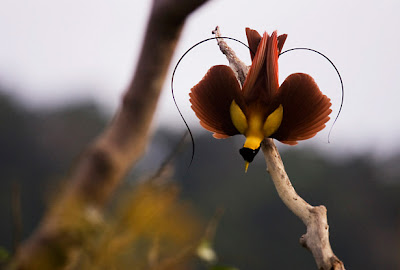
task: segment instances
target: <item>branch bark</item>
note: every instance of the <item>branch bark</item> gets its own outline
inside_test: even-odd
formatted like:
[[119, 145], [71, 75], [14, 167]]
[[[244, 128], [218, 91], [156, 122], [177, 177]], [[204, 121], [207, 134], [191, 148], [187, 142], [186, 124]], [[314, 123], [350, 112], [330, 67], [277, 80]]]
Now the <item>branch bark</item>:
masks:
[[[318, 269], [323, 270], [345, 270], [343, 262], [336, 257], [332, 250], [329, 240], [329, 226], [327, 220], [327, 210], [325, 206], [312, 206], [309, 204], [297, 194], [289, 179], [278, 151], [272, 139], [266, 138], [262, 143], [261, 147], [267, 164], [267, 170], [270, 174], [279, 196], [286, 206], [297, 216], [303, 221], [307, 228], [307, 232], [300, 239], [300, 244], [311, 252], [316, 262]], [[248, 67], [244, 68], [239, 72], [235, 69], [240, 69], [245, 64], [237, 57], [233, 51], [222, 39], [218, 39], [218, 44], [221, 50], [226, 56], [235, 73], [238, 74], [238, 79], [242, 85], [247, 74]], [[221, 36], [218, 26], [213, 32], [217, 37]], [[244, 78], [239, 75], [244, 73]]]
[[243, 85], [249, 68], [246, 64], [239, 59], [236, 54], [227, 44], [221, 36], [220, 30], [218, 26], [216, 26], [215, 30], [211, 31], [217, 38], [217, 42], [220, 49], [222, 53], [226, 56], [228, 61], [231, 68], [235, 73], [237, 78], [241, 84], [242, 85]]
[[208, 0], [187, 1], [183, 0], [154, 0], [151, 11], [140, 56], [135, 73], [129, 87], [123, 97], [121, 105], [113, 120], [100, 136], [91, 144], [81, 156], [76, 166], [69, 177], [68, 185], [55, 204], [46, 214], [37, 230], [31, 236], [19, 249], [10, 267], [12, 269], [65, 269], [90, 235], [91, 231], [101, 219], [101, 209], [109, 200], [115, 189], [131, 167], [140, 157], [145, 150], [149, 137], [149, 129], [172, 56], [185, 21], [189, 14]]
[[322, 205], [318, 206], [312, 206], [309, 204], [297, 194], [289, 179], [278, 151], [272, 139], [265, 139], [262, 144], [262, 151], [263, 151], [267, 166], [267, 170], [270, 174], [279, 196], [286, 206], [297, 216], [303, 221], [307, 228], [307, 232], [300, 239], [300, 244], [312, 253], [319, 269], [328, 270], [345, 270], [343, 262], [338, 259], [333, 252], [329, 240], [329, 226], [327, 220], [327, 211], [326, 207]]

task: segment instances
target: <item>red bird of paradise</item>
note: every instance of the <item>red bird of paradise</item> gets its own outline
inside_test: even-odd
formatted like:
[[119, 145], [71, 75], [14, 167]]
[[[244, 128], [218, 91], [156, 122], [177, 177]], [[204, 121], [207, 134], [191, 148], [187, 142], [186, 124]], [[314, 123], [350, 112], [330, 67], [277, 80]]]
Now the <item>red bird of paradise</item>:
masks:
[[252, 60], [252, 64], [242, 87], [239, 83], [234, 73], [230, 67], [223, 65], [212, 66], [202, 80], [191, 89], [190, 98], [191, 106], [203, 127], [212, 132], [214, 137], [220, 139], [243, 133], [246, 138], [244, 145], [239, 151], [245, 161], [245, 172], [260, 149], [260, 145], [264, 138], [274, 138], [285, 144], [294, 145], [299, 141], [311, 138], [324, 128], [329, 118], [331, 102], [329, 98], [322, 93], [311, 76], [303, 73], [290, 74], [279, 87], [278, 74], [278, 58], [287, 37], [286, 34], [278, 36], [276, 31], [270, 36], [265, 32], [262, 37], [257, 31], [246, 28], [246, 32]]

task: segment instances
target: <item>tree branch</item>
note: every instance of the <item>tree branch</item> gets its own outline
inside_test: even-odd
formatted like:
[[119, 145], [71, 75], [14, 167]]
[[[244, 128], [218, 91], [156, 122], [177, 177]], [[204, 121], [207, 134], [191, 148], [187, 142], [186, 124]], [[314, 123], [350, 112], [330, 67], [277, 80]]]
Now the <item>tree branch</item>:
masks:
[[246, 64], [239, 59], [236, 54], [227, 44], [224, 40], [223, 38], [218, 38], [219, 37], [221, 37], [220, 29], [217, 25], [215, 29], [212, 32], [217, 38], [217, 41], [220, 49], [222, 53], [226, 56], [231, 68], [235, 73], [240, 83], [243, 85], [249, 68]]
[[183, 0], [154, 0], [140, 56], [134, 76], [130, 85], [123, 97], [121, 106], [113, 120], [105, 130], [86, 150], [81, 156], [69, 179], [69, 184], [54, 205], [45, 215], [39, 227], [33, 234], [19, 249], [11, 265], [11, 269], [65, 269], [87, 239], [101, 216], [101, 208], [109, 200], [115, 189], [131, 167], [143, 154], [149, 139], [149, 129], [169, 66], [174, 51], [186, 18], [193, 11], [208, 0], [187, 1]]
[[[289, 179], [278, 151], [272, 139], [267, 138], [261, 144], [267, 166], [267, 170], [270, 174], [279, 196], [286, 206], [297, 216], [303, 221], [307, 228], [307, 232], [300, 239], [300, 244], [309, 250], [313, 255], [319, 270], [345, 270], [343, 262], [338, 259], [333, 252], [329, 240], [329, 228], [327, 220], [327, 211], [325, 206], [312, 206], [309, 204], [297, 194]], [[236, 72], [236, 69], [240, 68], [243, 64], [236, 56], [232, 50], [222, 39], [218, 39], [218, 44], [222, 52], [226, 55], [231, 66], [234, 66], [234, 71], [238, 74], [244, 74], [244, 78], [247, 74], [248, 68], [244, 68], [241, 72]], [[221, 36], [218, 27], [215, 30], [215, 36]], [[238, 80], [242, 82], [245, 80], [238, 75]]]
[[327, 220], [327, 211], [325, 206], [311, 206], [297, 194], [289, 179], [278, 151], [272, 139], [265, 139], [262, 144], [262, 151], [263, 151], [267, 166], [267, 170], [271, 176], [273, 182], [280, 197], [286, 206], [297, 216], [303, 221], [307, 228], [307, 232], [300, 239], [300, 244], [309, 250], [313, 255], [319, 270], [320, 269], [327, 270], [344, 270], [344, 264], [336, 257], [331, 248], [329, 240], [329, 226]]

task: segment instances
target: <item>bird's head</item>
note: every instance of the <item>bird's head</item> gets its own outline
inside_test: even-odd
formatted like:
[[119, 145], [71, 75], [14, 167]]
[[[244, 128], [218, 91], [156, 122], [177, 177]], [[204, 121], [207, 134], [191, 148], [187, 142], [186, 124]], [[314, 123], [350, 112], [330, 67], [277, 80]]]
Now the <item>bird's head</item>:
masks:
[[245, 161], [245, 171], [247, 172], [249, 164], [250, 163], [253, 161], [255, 156], [256, 156], [260, 149], [260, 147], [256, 148], [258, 149], [253, 149], [245, 147], [244, 147], [239, 150], [240, 155], [242, 156]]

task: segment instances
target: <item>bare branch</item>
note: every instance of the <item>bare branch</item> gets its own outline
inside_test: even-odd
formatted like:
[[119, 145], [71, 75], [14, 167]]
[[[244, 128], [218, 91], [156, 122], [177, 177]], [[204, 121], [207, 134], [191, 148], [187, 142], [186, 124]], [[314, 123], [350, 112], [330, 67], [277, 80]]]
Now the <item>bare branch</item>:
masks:
[[[239, 59], [236, 54], [227, 44], [224, 40], [223, 38], [218, 38], [217, 40], [219, 47], [221, 51], [226, 57], [229, 62], [231, 68], [235, 73], [241, 85], [243, 85], [249, 68], [246, 64]], [[221, 37], [220, 29], [217, 25], [215, 29], [211, 32], [217, 37]]]
[[[319, 270], [344, 270], [344, 264], [336, 257], [331, 248], [329, 240], [329, 228], [327, 220], [327, 211], [325, 206], [312, 206], [309, 204], [297, 194], [289, 179], [278, 151], [272, 139], [266, 138], [262, 144], [262, 148], [266, 162], [268, 171], [272, 179], [280, 198], [291, 211], [303, 221], [307, 228], [307, 232], [300, 239], [300, 244], [309, 250], [313, 255]], [[236, 56], [233, 51], [222, 39], [218, 39], [218, 44], [221, 50], [227, 57], [231, 66], [238, 76], [238, 80], [242, 82], [247, 74], [248, 69]], [[215, 36], [221, 36], [218, 26], [215, 31]], [[244, 74], [244, 78], [241, 78], [239, 74]], [[242, 68], [242, 71], [235, 70]]]
[[329, 270], [344, 270], [344, 264], [336, 257], [331, 248], [329, 240], [329, 228], [327, 220], [327, 211], [325, 206], [312, 206], [302, 199], [296, 192], [291, 183], [289, 178], [286, 173], [284, 166], [278, 151], [272, 139], [265, 139], [262, 144], [262, 149], [266, 162], [268, 171], [280, 197], [287, 207], [297, 216], [303, 221], [307, 228], [307, 232], [300, 239], [300, 244], [312, 252], [318, 268], [318, 269]]
[[100, 209], [110, 198], [116, 188], [133, 164], [140, 158], [146, 147], [149, 137], [149, 130], [167, 71], [186, 18], [193, 11], [208, 0], [201, 0], [188, 1], [182, 0], [154, 0], [139, 60], [132, 81], [123, 98], [121, 107], [111, 123], [99, 137], [83, 153], [71, 174], [68, 185], [55, 204], [46, 214], [41, 224], [34, 234], [20, 247], [13, 261], [12, 268], [17, 269], [64, 269], [70, 262], [96, 224], [97, 219], [92, 217], [101, 215]]

